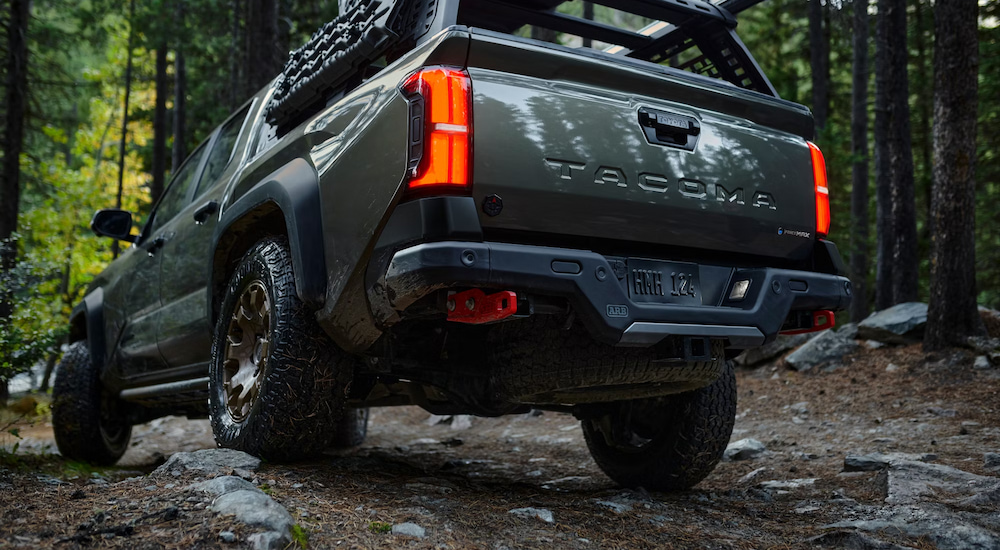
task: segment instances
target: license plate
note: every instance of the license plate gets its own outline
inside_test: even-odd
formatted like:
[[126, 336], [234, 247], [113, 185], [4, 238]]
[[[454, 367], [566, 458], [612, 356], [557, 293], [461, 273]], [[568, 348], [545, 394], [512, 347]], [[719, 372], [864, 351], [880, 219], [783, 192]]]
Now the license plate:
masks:
[[687, 305], [702, 305], [700, 287], [698, 277], [699, 269], [697, 264], [634, 259], [628, 259], [628, 278], [630, 298], [635, 302], [645, 302], [668, 303]]

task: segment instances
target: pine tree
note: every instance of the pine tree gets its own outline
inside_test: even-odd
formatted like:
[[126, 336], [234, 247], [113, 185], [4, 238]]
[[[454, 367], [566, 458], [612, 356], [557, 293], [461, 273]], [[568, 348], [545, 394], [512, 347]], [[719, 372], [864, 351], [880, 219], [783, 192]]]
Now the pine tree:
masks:
[[984, 332], [977, 308], [975, 285], [975, 188], [977, 93], [978, 80], [977, 3], [969, 0], [937, 0], [935, 7], [934, 107], [933, 148], [934, 157], [932, 207], [933, 225], [931, 267], [931, 292], [924, 346], [927, 351], [951, 345], [964, 345], [966, 337]]
[[852, 189], [851, 204], [852, 242], [851, 269], [854, 291], [851, 309], [851, 321], [858, 322], [867, 316], [869, 309], [867, 277], [869, 270], [868, 254], [869, 196], [868, 121], [868, 85], [869, 81], [868, 60], [869, 29], [868, 18], [868, 0], [853, 0], [853, 32], [852, 97], [851, 133], [852, 151]]

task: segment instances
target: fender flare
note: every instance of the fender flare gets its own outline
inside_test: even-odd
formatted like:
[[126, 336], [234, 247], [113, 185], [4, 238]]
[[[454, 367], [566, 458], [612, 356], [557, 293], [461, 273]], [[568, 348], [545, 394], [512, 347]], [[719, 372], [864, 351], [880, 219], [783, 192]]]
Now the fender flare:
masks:
[[92, 364], [99, 371], [104, 368], [106, 355], [106, 337], [104, 327], [103, 305], [104, 299], [104, 289], [99, 287], [85, 295], [81, 302], [74, 307], [70, 317], [70, 334], [69, 339], [70, 343], [86, 339], [88, 343]]
[[[216, 281], [219, 275], [217, 271], [226, 267], [219, 264], [220, 252], [220, 242], [235, 224], [271, 205], [279, 210], [283, 216], [288, 237], [297, 294], [302, 301], [319, 307], [323, 303], [327, 284], [318, 175], [312, 165], [302, 158], [297, 158], [265, 177], [225, 209], [212, 237], [213, 260], [210, 264], [209, 281]], [[213, 285], [209, 285], [209, 304], [212, 304]]]

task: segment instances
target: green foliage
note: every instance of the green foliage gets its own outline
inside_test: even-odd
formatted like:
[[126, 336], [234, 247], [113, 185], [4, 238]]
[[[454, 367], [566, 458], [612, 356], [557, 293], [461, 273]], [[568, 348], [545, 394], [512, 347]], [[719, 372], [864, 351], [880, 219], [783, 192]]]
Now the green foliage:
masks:
[[[26, 371], [49, 354], [65, 331], [64, 324], [56, 324], [50, 315], [39, 315], [39, 307], [44, 308], [45, 303], [44, 290], [45, 283], [52, 278], [55, 271], [52, 265], [41, 259], [30, 256], [18, 262], [12, 270], [0, 273], [0, 296], [7, 296], [13, 306], [13, 314], [7, 318], [0, 318], [0, 381], [8, 380], [15, 375]], [[0, 242], [0, 246], [17, 246], [16, 235], [13, 241]]]
[[382, 534], [390, 533], [392, 529], [392, 525], [389, 523], [378, 521], [373, 521], [369, 523], [369, 531], [373, 533], [377, 533]]
[[25, 418], [23, 414], [11, 420], [0, 428], [0, 435], [9, 435], [15, 439], [14, 443], [9, 450], [3, 445], [7, 442], [0, 441], [0, 466], [17, 469], [21, 467], [23, 463], [17, 455], [20, 445], [20, 441], [22, 438], [20, 434], [20, 429], [13, 426]]
[[298, 524], [294, 524], [291, 529], [292, 544], [303, 550], [308, 549], [309, 531], [305, 528]]

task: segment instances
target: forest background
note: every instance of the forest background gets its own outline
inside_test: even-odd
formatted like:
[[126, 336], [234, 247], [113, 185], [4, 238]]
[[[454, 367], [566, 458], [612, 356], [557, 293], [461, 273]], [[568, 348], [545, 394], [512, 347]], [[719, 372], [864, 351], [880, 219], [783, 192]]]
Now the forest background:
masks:
[[[114, 257], [116, 242], [94, 236], [87, 227], [97, 209], [119, 206], [137, 214], [141, 224], [174, 169], [213, 128], [281, 70], [288, 51], [301, 45], [317, 28], [337, 15], [337, 2], [313, 0], [2, 0], [0, 15], [0, 95], [3, 99], [0, 187], [0, 395], [8, 378], [44, 360], [50, 374], [67, 336], [69, 314], [93, 278]], [[817, 142], [827, 158], [833, 225], [830, 236], [850, 263], [857, 292], [854, 309], [837, 320], [860, 319], [874, 309], [913, 299], [930, 301], [934, 234], [943, 232], [933, 221], [934, 169], [950, 168], [934, 149], [936, 66], [935, 18], [946, 27], [956, 6], [975, 7], [975, 0], [852, 0], [768, 0], [740, 13], [738, 32], [782, 98], [810, 106], [817, 119]], [[952, 280], [957, 292], [984, 306], [1000, 309], [1000, 1], [978, 1], [973, 72], [971, 121], [948, 128], [974, 145], [974, 239], [975, 263], [967, 281]], [[914, 260], [898, 262], [892, 247], [905, 240], [912, 224]], [[603, 7], [574, 2], [580, 11], [599, 20], [616, 17]], [[951, 45], [947, 55], [963, 63], [970, 52]], [[955, 195], [970, 181], [954, 181]], [[902, 215], [888, 216], [902, 199]], [[938, 192], [948, 195], [943, 180]]]

